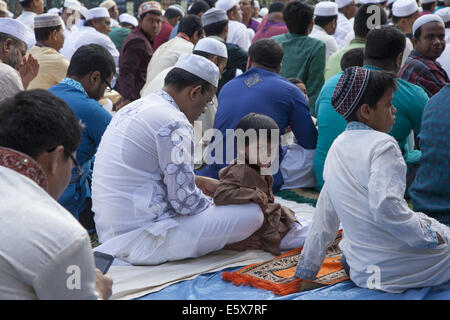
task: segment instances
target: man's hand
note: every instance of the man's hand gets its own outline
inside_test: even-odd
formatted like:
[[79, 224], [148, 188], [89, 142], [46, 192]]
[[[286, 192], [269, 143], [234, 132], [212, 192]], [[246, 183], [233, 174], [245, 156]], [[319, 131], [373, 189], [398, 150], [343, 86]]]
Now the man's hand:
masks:
[[195, 176], [195, 182], [198, 188], [201, 189], [204, 194], [208, 196], [213, 197], [216, 191], [217, 187], [219, 183], [219, 180], [207, 177], [201, 176]]
[[109, 299], [112, 294], [112, 286], [113, 282], [111, 277], [108, 275], [103, 275], [101, 271], [98, 269], [96, 269], [96, 281], [95, 290], [99, 295], [99, 299], [105, 300]]
[[37, 76], [39, 69], [39, 65], [38, 60], [34, 58], [30, 53], [28, 57], [24, 57], [18, 71], [21, 77], [24, 88], [26, 89], [31, 81]]

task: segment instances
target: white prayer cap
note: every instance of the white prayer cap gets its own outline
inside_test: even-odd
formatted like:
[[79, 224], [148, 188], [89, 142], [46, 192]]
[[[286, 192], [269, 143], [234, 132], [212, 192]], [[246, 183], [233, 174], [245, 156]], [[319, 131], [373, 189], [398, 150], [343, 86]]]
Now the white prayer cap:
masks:
[[7, 13], [6, 12], [8, 11], [7, 7], [7, 3], [2, 0], [0, 0], [0, 11]]
[[419, 10], [416, 0], [398, 0], [393, 4], [392, 11], [393, 16], [398, 17], [406, 17], [411, 15], [417, 11]]
[[133, 16], [127, 13], [123, 13], [119, 15], [118, 19], [120, 23], [128, 23], [136, 27], [138, 26], [138, 20]]
[[108, 0], [104, 1], [98, 6], [101, 7], [108, 9], [108, 10], [114, 7], [115, 6], [117, 6], [116, 2], [112, 0]]
[[335, 0], [335, 2], [338, 6], [338, 8], [343, 8], [352, 3], [352, 0]]
[[79, 11], [80, 11], [82, 6], [80, 2], [76, 0], [65, 0], [63, 6], [63, 7], [74, 10]]
[[95, 8], [89, 9], [86, 14], [86, 16], [85, 16], [87, 21], [96, 18], [110, 18], [109, 10], [103, 7], [97, 7]]
[[233, 8], [239, 2], [236, 0], [218, 0], [215, 4], [215, 8], [221, 9], [227, 11]]
[[201, 19], [203, 26], [205, 26], [218, 22], [228, 20], [228, 17], [225, 10], [214, 8], [210, 8], [202, 15]]
[[268, 10], [269, 12], [268, 8], [264, 7], [265, 8], [261, 8], [260, 11], [259, 16], [262, 17], [263, 17], [268, 14]]
[[334, 16], [338, 14], [338, 6], [336, 3], [329, 1], [324, 1], [316, 4], [314, 8], [314, 15], [317, 16]]
[[437, 1], [435, 0], [421, 0], [421, 3], [424, 4], [430, 3], [434, 3]]
[[162, 9], [160, 3], [155, 1], [142, 2], [138, 9], [138, 16], [141, 17], [144, 13], [151, 12], [158, 12], [162, 14]]
[[254, 7], [256, 8], [260, 8], [260, 5], [258, 0], [253, 0], [254, 2]]
[[444, 22], [445, 23], [450, 22], [450, 7], [445, 7], [447, 8], [443, 8], [435, 12], [435, 14], [441, 17]]
[[185, 13], [185, 11], [183, 7], [177, 4], [176, 4], [169, 6], [168, 9], [172, 9], [176, 10], [182, 14], [182, 17], [184, 17]]
[[219, 68], [211, 61], [201, 56], [193, 54], [183, 54], [178, 60], [174, 67], [180, 68], [199, 77], [200, 78], [210, 83], [217, 88], [219, 79]]
[[52, 8], [50, 9], [49, 9], [47, 13], [54, 14], [59, 14], [60, 10], [59, 8]]
[[197, 43], [194, 48], [194, 51], [201, 51], [205, 52], [225, 58], [228, 58], [227, 50], [225, 44], [220, 41], [213, 38], [207, 37], [200, 39]]
[[[394, 3], [395, 2], [397, 1], [395, 0], [388, 0], [387, 4], [389, 7], [389, 5]], [[422, 0], [421, 2], [423, 2]]]
[[81, 5], [80, 11], [79, 9], [81, 15], [82, 15], [86, 18], [88, 11], [88, 9], [86, 7], [82, 6]]
[[45, 14], [36, 15], [34, 18], [34, 25], [35, 29], [38, 28], [55, 27], [61, 25], [63, 25], [63, 22], [59, 15], [54, 13], [43, 13]]
[[[445, 29], [445, 24], [442, 18], [439, 16], [435, 14], [427, 14], [420, 17], [413, 23], [412, 32], [413, 36], [415, 34], [416, 30], [422, 26], [427, 23], [433, 22], [437, 22], [442, 24]], [[401, 0], [397, 0], [399, 1]]]
[[16, 38], [24, 42], [28, 45], [32, 44], [31, 37], [32, 32], [34, 39], [34, 33], [31, 28], [30, 28], [16, 19], [6, 18], [0, 18], [0, 32], [7, 34]]

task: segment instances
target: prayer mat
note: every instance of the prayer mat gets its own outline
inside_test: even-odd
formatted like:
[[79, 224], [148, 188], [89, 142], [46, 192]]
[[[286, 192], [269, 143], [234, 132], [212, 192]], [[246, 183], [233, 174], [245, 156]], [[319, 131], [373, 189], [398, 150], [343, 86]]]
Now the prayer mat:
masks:
[[324, 261], [319, 271], [315, 280], [309, 281], [293, 277], [297, 266], [302, 248], [295, 249], [288, 252], [266, 262], [251, 264], [233, 273], [227, 272], [222, 272], [222, 278], [227, 281], [231, 281], [234, 285], [249, 285], [261, 289], [269, 290], [278, 295], [286, 295], [297, 292], [310, 290], [348, 280], [349, 278], [342, 266], [340, 261], [342, 253], [338, 246], [342, 238], [342, 232], [340, 231], [337, 237], [327, 249]]
[[274, 195], [281, 197], [283, 199], [297, 202], [298, 203], [306, 203], [310, 204], [315, 207], [318, 199], [319, 195], [320, 192], [314, 189], [296, 188], [298, 189], [291, 189], [281, 190]]

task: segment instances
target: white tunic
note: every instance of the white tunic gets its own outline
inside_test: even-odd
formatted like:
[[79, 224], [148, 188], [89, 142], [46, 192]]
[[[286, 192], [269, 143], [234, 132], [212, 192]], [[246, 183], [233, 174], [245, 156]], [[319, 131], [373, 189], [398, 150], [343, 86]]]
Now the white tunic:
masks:
[[440, 57], [435, 60], [440, 63], [449, 76], [450, 76], [450, 29], [448, 28], [445, 30], [446, 34], [446, 46], [443, 52]]
[[249, 47], [250, 47], [251, 43], [247, 29], [247, 27], [242, 23], [237, 21], [229, 20], [228, 25], [228, 34], [226, 42], [235, 44], [241, 47], [243, 50], [248, 51]]
[[338, 51], [339, 49], [335, 38], [327, 33], [323, 28], [317, 25], [314, 25], [312, 31], [309, 35], [311, 37], [320, 40], [325, 43], [326, 47], [326, 60], [334, 53]]
[[193, 43], [181, 37], [177, 36], [172, 39], [158, 47], [151, 58], [147, 68], [146, 85], [145, 83], [144, 87], [150, 82], [162, 71], [167, 68], [175, 65], [181, 55], [184, 54], [192, 53], [194, 47]]
[[0, 91], [0, 101], [6, 98], [12, 97], [19, 92], [24, 90], [23, 84], [20, 76], [17, 70], [8, 65], [0, 61], [0, 88], [2, 88]]
[[338, 44], [339, 50], [347, 46], [349, 43], [355, 36], [352, 22], [348, 19], [347, 19], [345, 15], [340, 12], [338, 12], [337, 26], [334, 35], [333, 35], [336, 40], [337, 44]]
[[37, 14], [31, 11], [28, 11], [24, 10], [21, 15], [16, 18], [19, 21], [31, 28], [34, 29], [34, 18]]
[[117, 70], [118, 68], [119, 56], [120, 54], [111, 39], [106, 35], [97, 31], [95, 28], [83, 26], [76, 32], [72, 32], [66, 40], [65, 40], [63, 48], [60, 51], [69, 61], [77, 49], [84, 45], [91, 44], [97, 44], [104, 47], [110, 52], [114, 60]]
[[[0, 166], [0, 224], [1, 228], [0, 237], [0, 299], [53, 299], [98, 299], [95, 290], [95, 275], [94, 261], [89, 237], [86, 230], [75, 220], [73, 216], [36, 183], [29, 178], [8, 168]], [[75, 287], [77, 280], [69, 277], [79, 275], [78, 285]]]
[[92, 197], [97, 233], [102, 244], [94, 250], [111, 254], [132, 264], [158, 264], [167, 261], [199, 256], [222, 248], [225, 244], [239, 241], [248, 237], [262, 225], [263, 219], [262, 213], [258, 206], [253, 204], [215, 207], [209, 197], [196, 187], [192, 156], [193, 148], [193, 129], [185, 115], [181, 112], [173, 99], [166, 92], [162, 91], [148, 95], [128, 105], [117, 112], [104, 134], [95, 157], [92, 187]]
[[[406, 166], [397, 143], [393, 137], [353, 121], [347, 128], [334, 142], [328, 153], [325, 163], [324, 172], [325, 184], [320, 194], [313, 219], [296, 272], [298, 278], [313, 279], [322, 264], [326, 248], [335, 238], [341, 222], [343, 227], [343, 239], [340, 246], [350, 268], [350, 277], [357, 286], [397, 293], [410, 288], [417, 288], [442, 284], [450, 279], [450, 229], [424, 214], [411, 211], [403, 197], [405, 189]], [[438, 245], [437, 232], [441, 235], [445, 243]]]

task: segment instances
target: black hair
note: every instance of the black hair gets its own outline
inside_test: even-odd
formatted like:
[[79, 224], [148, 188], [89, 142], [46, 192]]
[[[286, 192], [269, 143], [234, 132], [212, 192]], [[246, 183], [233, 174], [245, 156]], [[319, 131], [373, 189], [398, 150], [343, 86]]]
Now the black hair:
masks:
[[19, 1], [20, 5], [24, 8], [28, 8], [30, 7], [33, 0], [25, 0], [23, 1]]
[[0, 102], [0, 146], [10, 148], [26, 154], [35, 159], [43, 152], [52, 148], [58, 145], [64, 146], [66, 158], [72, 153], [77, 150], [81, 140], [82, 129], [77, 118], [65, 102], [46, 90], [37, 89], [35, 90], [23, 91], [10, 98], [5, 99]]
[[132, 24], [127, 22], [121, 22], [120, 25], [121, 26], [125, 28], [129, 28], [133, 29], [136, 27]]
[[[252, 113], [254, 112], [248, 114], [241, 118], [235, 128], [235, 130], [241, 129], [245, 133], [252, 129], [256, 131], [256, 137], [259, 139], [260, 130], [266, 130], [267, 136], [267, 142], [271, 142], [271, 130], [279, 130], [277, 123], [270, 117], [264, 114], [258, 113]], [[245, 138], [245, 145], [247, 145], [251, 142], [248, 135]]]
[[[369, 7], [374, 6], [374, 4], [365, 4], [360, 7], [357, 11], [355, 16], [353, 29], [355, 33], [355, 37], [365, 38], [370, 30], [367, 23], [369, 18], [373, 18], [374, 12], [368, 10]], [[380, 25], [386, 25], [387, 18], [385, 10], [378, 5], [379, 9], [380, 17]]]
[[57, 31], [58, 32], [61, 30], [62, 26], [63, 25], [59, 25], [57, 26], [47, 27], [39, 28], [35, 28], [34, 31], [36, 41], [47, 41], [50, 36], [50, 35], [53, 31]]
[[201, 85], [202, 88], [200, 93], [204, 94], [210, 89], [208, 88], [214, 87], [212, 84], [201, 78], [183, 69], [175, 67], [166, 75], [164, 82], [164, 86], [170, 85], [175, 87], [178, 92], [189, 86], [194, 86]]
[[302, 35], [306, 35], [309, 25], [313, 18], [313, 9], [311, 5], [305, 3], [298, 0], [295, 0], [288, 3], [285, 6], [283, 10], [283, 14], [286, 25], [290, 33], [298, 34]]
[[25, 42], [9, 34], [8, 34], [1, 32], [0, 33], [0, 43], [2, 43], [6, 41], [7, 39], [11, 39], [13, 42], [13, 46], [17, 48], [25, 44], [26, 45], [27, 45]]
[[369, 79], [367, 84], [366, 89], [357, 105], [348, 117], [346, 118], [347, 122], [358, 121], [357, 116], [357, 110], [364, 104], [368, 104], [371, 109], [376, 109], [376, 105], [388, 88], [393, 88], [393, 91], [397, 89], [396, 79], [396, 75], [390, 72], [374, 70], [371, 70], [369, 74]]
[[431, 2], [429, 3], [422, 3], [421, 5], [423, 10], [430, 11], [431, 11], [433, 5], [435, 5], [435, 2]]
[[396, 24], [397, 23], [398, 23], [400, 19], [409, 19], [413, 17], [413, 14], [414, 16], [416, 12], [413, 13], [407, 16], [402, 17], [398, 17], [394, 15], [392, 15], [392, 22]]
[[364, 62], [364, 48], [355, 48], [346, 52], [342, 57], [340, 62], [341, 70], [344, 70], [349, 67], [355, 66], [359, 66], [359, 67], [363, 66]]
[[305, 85], [305, 83], [301, 80], [297, 78], [288, 78], [290, 79], [286, 79], [290, 82], [295, 85], [297, 84], [301, 84]]
[[210, 7], [209, 4], [202, 0], [197, 0], [199, 1], [194, 2], [188, 11], [188, 14], [197, 15], [202, 12], [206, 12]]
[[196, 31], [200, 36], [203, 32], [203, 26], [201, 20], [198, 16], [189, 14], [182, 18], [179, 23], [178, 32], [182, 32], [186, 34], [187, 36], [192, 37]]
[[179, 10], [172, 8], [167, 8], [164, 15], [167, 19], [171, 19], [179, 17], [182, 17], [183, 15]]
[[205, 0], [205, 1], [209, 6], [211, 8], [215, 7], [215, 2], [216, 4], [217, 0]]
[[337, 22], [337, 15], [333, 15], [335, 16], [315, 16], [314, 21], [315, 24], [323, 28], [334, 20], [336, 19]]
[[80, 47], [76, 50], [71, 59], [67, 72], [67, 77], [75, 76], [82, 77], [90, 73], [95, 71], [99, 71], [103, 77], [107, 78], [115, 74], [116, 68], [114, 60], [111, 54], [104, 47], [97, 44], [89, 44]]
[[248, 55], [253, 62], [268, 68], [275, 69], [280, 65], [283, 58], [284, 51], [280, 44], [274, 39], [267, 38], [265, 39], [260, 39], [254, 42], [250, 47], [248, 51]]
[[367, 36], [364, 56], [364, 60], [373, 60], [388, 65], [394, 62], [396, 57], [402, 52], [404, 51], [406, 40], [405, 36], [399, 28], [395, 26], [385, 25], [378, 29], [374, 29], [370, 30]]
[[224, 20], [222, 21], [216, 22], [205, 26], [203, 27], [206, 35], [207, 36], [221, 35], [224, 31], [226, 27], [228, 24], [228, 20]]
[[275, 12], [282, 12], [284, 8], [285, 4], [282, 2], [276, 1], [278, 2], [274, 2], [269, 6], [268, 11], [269, 14]]

